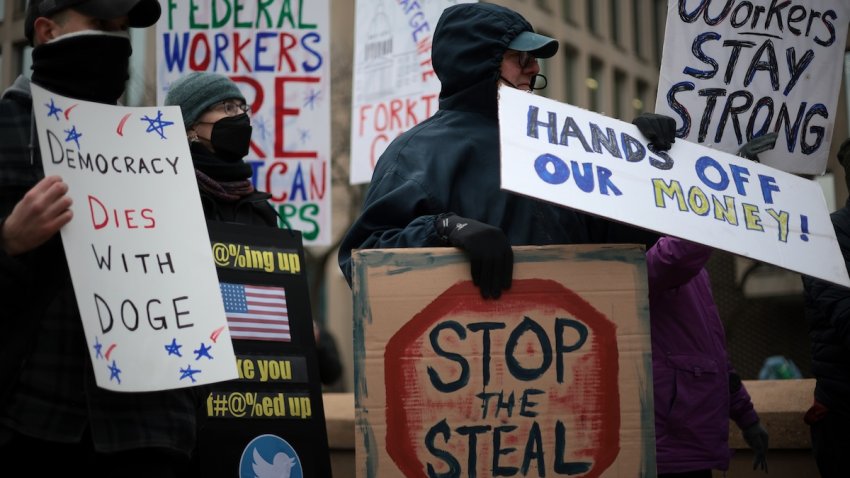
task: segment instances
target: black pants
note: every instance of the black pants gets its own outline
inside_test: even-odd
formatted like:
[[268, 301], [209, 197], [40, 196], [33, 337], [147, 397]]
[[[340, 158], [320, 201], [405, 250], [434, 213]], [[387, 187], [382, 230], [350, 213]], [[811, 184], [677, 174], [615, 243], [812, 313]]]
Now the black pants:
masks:
[[27, 471], [22, 475], [35, 476], [83, 476], [97, 478], [173, 478], [194, 476], [188, 458], [170, 450], [158, 448], [139, 449], [130, 451], [113, 453], [99, 453], [94, 450], [90, 435], [86, 434], [80, 443], [63, 443], [47, 441], [13, 432], [0, 442], [0, 462], [7, 466], [14, 463]]
[[825, 416], [810, 424], [813, 453], [820, 473], [821, 478], [845, 478], [850, 477], [850, 460], [848, 460], [848, 451], [850, 451], [850, 418], [830, 412], [828, 412]]
[[694, 471], [679, 473], [662, 474], [658, 474], [658, 478], [712, 478], [712, 470], [700, 470], [698, 471]]

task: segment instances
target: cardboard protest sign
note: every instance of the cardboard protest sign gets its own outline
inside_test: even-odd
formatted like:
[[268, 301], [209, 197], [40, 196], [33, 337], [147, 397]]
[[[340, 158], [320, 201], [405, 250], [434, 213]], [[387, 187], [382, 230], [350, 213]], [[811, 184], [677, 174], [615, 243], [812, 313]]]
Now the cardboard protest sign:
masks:
[[655, 475], [655, 451], [647, 281], [644, 249], [638, 245], [515, 247], [513, 285], [499, 300], [484, 300], [469, 278], [469, 263], [463, 252], [453, 248], [359, 250], [353, 253], [353, 285], [355, 320], [355, 382], [357, 477], [494, 476], [545, 476], [630, 477]]
[[250, 105], [253, 136], [247, 160], [254, 168], [253, 182], [256, 188], [273, 194], [271, 201], [282, 218], [282, 226], [301, 231], [306, 245], [322, 246], [331, 244], [330, 61], [329, 0], [296, 0], [237, 2], [213, 0], [160, 0], [163, 14], [157, 25], [157, 100], [162, 104], [172, 82], [192, 71], [211, 71], [230, 77], [238, 86]]
[[448, 6], [459, 3], [472, 3], [476, 0], [436, 0], [428, 2], [405, 1], [387, 2], [380, 0], [356, 0], [354, 59], [352, 95], [350, 184], [362, 184], [370, 181], [376, 162], [389, 143], [399, 135], [432, 115], [437, 110], [440, 85], [431, 63], [431, 42], [434, 29], [443, 10]]
[[669, 151], [653, 151], [635, 126], [572, 106], [509, 88], [501, 88], [499, 104], [501, 155], [501, 187], [507, 190], [707, 245], [845, 286], [850, 284], [821, 189], [815, 182], [739, 157], [678, 139]]
[[301, 234], [296, 231], [209, 221], [210, 242], [219, 277], [222, 296], [237, 359], [238, 379], [210, 386], [204, 402], [204, 432], [199, 435], [198, 454], [202, 476], [219, 476], [223, 475], [250, 478], [257, 476], [331, 477], [330, 460], [316, 345], [314, 337]]
[[63, 97], [32, 84], [34, 114], [45, 175], [60, 175], [69, 188], [74, 219], [60, 230], [98, 386], [115, 391], [157, 391], [211, 383], [236, 378], [235, 360], [211, 254], [203, 245], [208, 243], [207, 230], [179, 108], [148, 107], [132, 108], [106, 105]]
[[779, 134], [774, 150], [758, 155], [763, 163], [790, 173], [824, 174], [833, 136], [850, 12], [850, 4], [845, 0], [820, 0], [794, 1], [756, 0], [743, 2], [692, 0], [668, 0], [666, 31], [655, 112], [676, 118], [679, 137], [732, 154], [754, 136], [774, 131]]

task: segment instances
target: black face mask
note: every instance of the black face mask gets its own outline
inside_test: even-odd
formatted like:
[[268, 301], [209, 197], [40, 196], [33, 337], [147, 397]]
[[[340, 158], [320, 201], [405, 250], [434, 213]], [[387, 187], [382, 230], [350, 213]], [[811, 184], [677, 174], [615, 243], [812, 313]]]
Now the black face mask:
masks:
[[250, 123], [250, 119], [246, 113], [235, 116], [222, 118], [213, 124], [210, 141], [216, 155], [227, 161], [240, 161], [248, 154], [252, 132], [252, 127]]
[[90, 34], [76, 34], [37, 46], [33, 49], [32, 82], [52, 92], [77, 99], [109, 104], [115, 104], [123, 93], [129, 76], [128, 69], [132, 47], [128, 37], [99, 32]]

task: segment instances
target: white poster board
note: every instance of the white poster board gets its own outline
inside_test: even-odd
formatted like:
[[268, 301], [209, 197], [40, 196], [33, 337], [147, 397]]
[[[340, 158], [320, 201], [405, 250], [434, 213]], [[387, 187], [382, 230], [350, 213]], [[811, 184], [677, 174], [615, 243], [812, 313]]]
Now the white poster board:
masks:
[[[667, 19], [662, 63], [655, 112], [676, 118], [679, 135], [690, 141], [733, 154], [753, 136], [775, 131], [779, 134], [775, 149], [758, 155], [763, 163], [787, 172], [805, 174], [824, 174], [833, 135], [842, 71], [844, 50], [850, 18], [850, 3], [846, 0], [813, 0], [802, 2], [759, 0], [744, 2], [668, 0]], [[839, 132], [837, 141], [844, 140], [844, 132]]]
[[138, 392], [180, 388], [237, 378], [236, 362], [227, 325], [203, 211], [179, 107], [119, 107], [66, 98], [32, 84], [34, 114], [45, 175], [59, 175], [68, 186], [74, 218], [60, 230], [98, 387], [112, 390]]
[[172, 82], [192, 71], [212, 71], [227, 76], [235, 82], [251, 106], [252, 140], [247, 160], [254, 168], [253, 186], [272, 195], [271, 202], [281, 217], [281, 227], [301, 230], [305, 246], [325, 246], [331, 243], [331, 212], [330, 89], [330, 35], [329, 0], [291, 1], [245, 1], [197, 0], [189, 1], [161, 0], [163, 15], [157, 25], [157, 103], [162, 104]]
[[440, 83], [431, 65], [431, 43], [434, 30], [443, 10], [449, 6], [460, 3], [474, 3], [475, 0], [434, 0], [426, 2], [386, 0], [356, 0], [356, 13], [352, 96], [350, 184], [362, 184], [370, 181], [376, 162], [389, 143], [399, 135], [437, 112]]
[[729, 154], [679, 139], [668, 152], [655, 153], [649, 150], [645, 139], [633, 125], [572, 106], [502, 86], [499, 104], [502, 188], [572, 208], [707, 245], [845, 286], [850, 285], [823, 195], [816, 182]]

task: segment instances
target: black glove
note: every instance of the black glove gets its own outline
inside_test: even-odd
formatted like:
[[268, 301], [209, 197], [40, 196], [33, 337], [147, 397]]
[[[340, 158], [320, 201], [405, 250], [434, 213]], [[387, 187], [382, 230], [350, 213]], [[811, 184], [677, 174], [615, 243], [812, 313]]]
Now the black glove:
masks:
[[464, 250], [467, 254], [471, 262], [471, 273], [474, 284], [479, 287], [483, 298], [499, 298], [502, 291], [509, 289], [511, 285], [513, 265], [513, 252], [510, 244], [502, 229], [471, 219], [460, 217], [452, 213], [439, 215], [436, 220], [436, 228], [439, 235], [449, 244]]
[[737, 152], [737, 155], [755, 162], [760, 162], [758, 154], [774, 148], [778, 133], [774, 132], [772, 132], [756, 137], [755, 137], [748, 142], [741, 146]]
[[760, 469], [767, 473], [768, 469], [766, 458], [766, 453], [768, 449], [768, 433], [762, 426], [759, 421], [743, 430], [743, 438], [754, 453], [753, 466], [753, 470]]
[[653, 113], [640, 113], [632, 122], [649, 141], [650, 145], [657, 150], [665, 151], [669, 150], [675, 141], [676, 133], [676, 121], [671, 117]]

